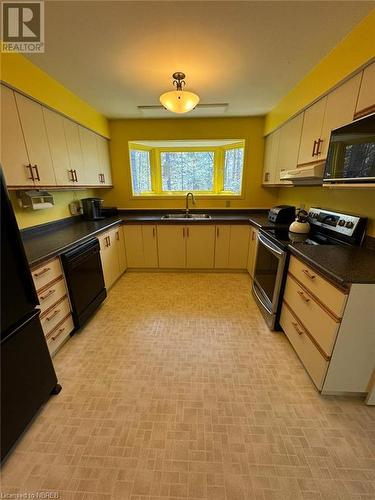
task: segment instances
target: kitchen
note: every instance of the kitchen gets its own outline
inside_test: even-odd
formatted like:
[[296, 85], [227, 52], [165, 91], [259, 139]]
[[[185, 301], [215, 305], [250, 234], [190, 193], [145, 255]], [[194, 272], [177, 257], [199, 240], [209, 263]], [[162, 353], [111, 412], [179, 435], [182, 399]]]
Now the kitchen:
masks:
[[2, 228], [1, 427], [2, 495], [6, 498], [45, 494], [52, 498], [190, 499], [313, 498], [375, 498], [374, 442], [375, 406], [375, 18], [372, 1], [341, 2], [313, 2], [62, 2], [33, 2], [45, 23], [44, 52], [1, 52], [1, 106]]

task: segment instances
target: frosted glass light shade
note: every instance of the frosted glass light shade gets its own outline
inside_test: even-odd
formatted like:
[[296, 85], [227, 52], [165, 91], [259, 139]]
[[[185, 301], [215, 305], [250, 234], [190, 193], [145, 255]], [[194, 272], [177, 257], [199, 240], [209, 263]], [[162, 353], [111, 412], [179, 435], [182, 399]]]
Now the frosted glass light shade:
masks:
[[163, 93], [159, 98], [162, 105], [167, 109], [172, 112], [180, 114], [188, 112], [195, 108], [199, 102], [199, 96], [191, 92], [186, 91], [182, 90], [176, 90]]

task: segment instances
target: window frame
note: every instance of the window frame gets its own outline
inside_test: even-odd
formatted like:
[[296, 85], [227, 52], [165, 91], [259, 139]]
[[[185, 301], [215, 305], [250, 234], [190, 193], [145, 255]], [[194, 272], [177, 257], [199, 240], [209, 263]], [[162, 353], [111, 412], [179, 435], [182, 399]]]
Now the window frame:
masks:
[[[133, 199], [149, 198], [158, 199], [165, 199], [182, 198], [186, 196], [187, 191], [162, 191], [162, 176], [161, 153], [176, 152], [214, 152], [213, 175], [213, 191], [201, 191], [193, 190], [194, 195], [202, 199], [206, 198], [225, 199], [243, 199], [246, 173], [245, 165], [246, 157], [246, 140], [242, 141], [220, 146], [190, 146], [184, 147], [153, 147], [139, 144], [130, 140], [128, 145], [129, 153], [129, 162], [131, 197]], [[139, 194], [135, 194], [133, 190], [133, 183], [131, 159], [131, 150], [138, 150], [149, 151], [150, 157], [151, 192], [143, 192]], [[244, 149], [243, 158], [244, 156], [241, 183], [241, 193], [236, 193], [224, 190], [225, 151], [232, 149], [240, 148]]]

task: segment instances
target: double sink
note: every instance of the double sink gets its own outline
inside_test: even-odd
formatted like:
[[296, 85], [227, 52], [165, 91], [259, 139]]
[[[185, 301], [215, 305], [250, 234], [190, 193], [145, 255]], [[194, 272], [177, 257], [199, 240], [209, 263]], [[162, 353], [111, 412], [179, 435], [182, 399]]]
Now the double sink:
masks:
[[211, 219], [211, 215], [203, 213], [172, 213], [164, 215], [160, 218], [163, 220], [187, 220], [191, 221], [198, 220], [207, 220]]

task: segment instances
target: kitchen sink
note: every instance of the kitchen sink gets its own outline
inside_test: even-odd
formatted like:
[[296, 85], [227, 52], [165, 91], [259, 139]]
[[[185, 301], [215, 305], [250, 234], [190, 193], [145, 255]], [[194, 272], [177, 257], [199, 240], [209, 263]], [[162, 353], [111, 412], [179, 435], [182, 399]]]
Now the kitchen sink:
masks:
[[188, 213], [190, 214], [182, 213], [170, 213], [172, 214], [167, 214], [161, 217], [161, 219], [176, 220], [207, 220], [212, 218], [209, 214], [201, 213]]

